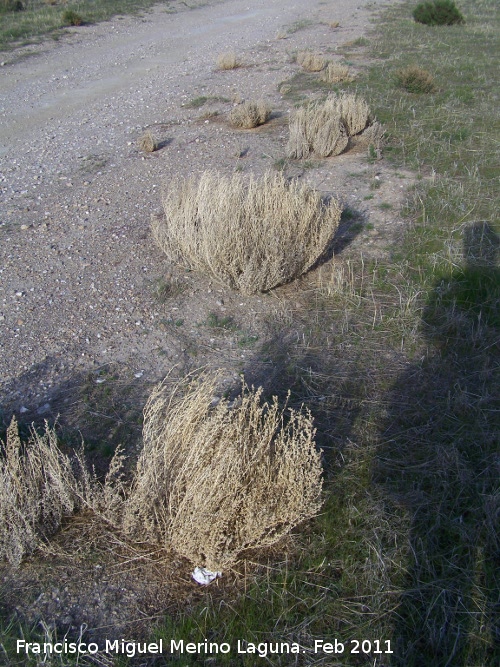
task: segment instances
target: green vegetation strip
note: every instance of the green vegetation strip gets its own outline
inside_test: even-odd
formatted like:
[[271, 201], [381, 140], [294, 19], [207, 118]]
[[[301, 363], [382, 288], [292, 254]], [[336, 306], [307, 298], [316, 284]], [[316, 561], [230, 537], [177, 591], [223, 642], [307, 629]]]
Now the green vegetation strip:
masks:
[[[157, 0], [83, 0], [67, 3], [57, 0], [0, 0], [0, 50], [6, 51], [18, 46], [36, 43], [49, 36], [56, 40], [61, 35], [65, 27], [73, 25], [85, 25], [108, 20], [114, 16], [138, 13], [146, 10], [158, 3]], [[169, 3], [165, 2], [166, 8], [168, 12]]]

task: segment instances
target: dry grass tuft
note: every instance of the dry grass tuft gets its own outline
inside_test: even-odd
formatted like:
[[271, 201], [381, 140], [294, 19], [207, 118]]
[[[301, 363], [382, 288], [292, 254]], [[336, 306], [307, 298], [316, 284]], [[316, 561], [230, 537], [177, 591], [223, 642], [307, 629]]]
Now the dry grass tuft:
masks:
[[334, 84], [344, 82], [352, 82], [355, 78], [348, 67], [334, 62], [329, 62], [321, 73], [319, 78], [323, 81], [330, 84]]
[[134, 485], [126, 508], [125, 529], [136, 537], [141, 534], [148, 539], [171, 547], [195, 564], [217, 571], [232, 566], [245, 549], [265, 547], [275, 544], [295, 526], [319, 512], [321, 504], [321, 454], [315, 447], [312, 419], [309, 411], [280, 408], [275, 397], [271, 403], [262, 403], [262, 389], [243, 387], [241, 395], [232, 405], [226, 399], [216, 400], [218, 377], [203, 376], [198, 379], [179, 383], [169, 395], [164, 384], [158, 385], [147, 402], [144, 412], [144, 447], [138, 462]]
[[322, 56], [306, 50], [307, 51], [298, 51], [296, 59], [297, 63], [306, 71], [311, 72], [317, 72], [323, 70], [327, 63], [326, 59]]
[[0, 442], [0, 558], [5, 558], [15, 566], [19, 565], [24, 555], [31, 553], [59, 529], [63, 518], [72, 515], [92, 494], [93, 481], [88, 474], [81, 459], [76, 460], [77, 473], [75, 474], [70, 459], [59, 450], [55, 431], [46, 424], [44, 433], [40, 435], [33, 428], [27, 442], [23, 443], [20, 438], [16, 420], [13, 418], [7, 431], [6, 444]]
[[159, 245], [171, 259], [183, 261], [191, 268], [207, 273], [223, 284], [248, 294], [266, 291], [300, 276], [312, 267], [328, 248], [339, 223], [341, 208], [336, 200], [325, 202], [319, 193], [296, 181], [289, 182], [280, 174], [268, 172], [261, 178], [246, 178], [239, 174], [226, 177], [214, 172], [204, 172], [198, 180], [190, 179], [174, 182], [163, 198], [165, 217], [153, 219], [153, 234]]
[[138, 146], [139, 150], [146, 152], [155, 152], [158, 148], [158, 143], [153, 135], [151, 131], [147, 131], [139, 138], [138, 142]]
[[219, 55], [217, 59], [217, 65], [218, 69], [223, 70], [230, 70], [235, 69], [241, 66], [241, 64], [237, 57], [235, 53], [231, 51]]
[[261, 100], [256, 102], [248, 101], [233, 108], [229, 115], [229, 121], [234, 127], [246, 129], [251, 129], [266, 123], [271, 114], [271, 110], [270, 106]]
[[338, 96], [332, 95], [323, 103], [312, 103], [298, 110], [290, 119], [290, 134], [286, 152], [290, 158], [306, 158], [313, 152], [323, 157], [333, 156], [342, 152], [347, 146], [349, 137], [358, 134], [366, 128], [370, 121], [370, 112], [368, 104], [362, 99], [352, 94], [343, 94]]
[[396, 81], [398, 86], [411, 93], [421, 94], [422, 93], [431, 93], [436, 91], [436, 87], [433, 76], [426, 70], [414, 65], [401, 69], [396, 74]]

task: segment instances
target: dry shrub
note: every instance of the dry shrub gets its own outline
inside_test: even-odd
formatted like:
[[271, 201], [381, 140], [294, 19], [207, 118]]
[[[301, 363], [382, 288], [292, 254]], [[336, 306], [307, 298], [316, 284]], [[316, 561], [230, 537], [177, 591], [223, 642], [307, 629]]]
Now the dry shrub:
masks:
[[413, 65], [399, 70], [396, 74], [396, 81], [398, 86], [409, 92], [418, 94], [423, 93], [431, 93], [436, 91], [436, 87], [432, 76], [428, 71], [417, 66]]
[[323, 157], [327, 157], [339, 154], [345, 149], [348, 143], [348, 136], [339, 113], [321, 104], [313, 103], [297, 110], [291, 117], [289, 125], [289, 140], [287, 146], [287, 155], [291, 158], [306, 158], [314, 151]]
[[349, 136], [353, 136], [363, 131], [370, 124], [370, 109], [366, 101], [353, 94], [346, 93], [334, 98], [336, 106], [340, 114]]
[[158, 143], [153, 135], [151, 131], [147, 131], [139, 138], [138, 142], [138, 146], [139, 150], [146, 152], [155, 152], [158, 148]]
[[295, 180], [289, 182], [280, 174], [268, 172], [262, 177], [249, 179], [239, 174], [226, 177], [214, 172], [204, 172], [199, 179], [189, 179], [173, 182], [163, 199], [165, 217], [155, 217], [152, 222], [154, 238], [171, 259], [184, 261], [190, 268], [208, 273], [221, 283], [248, 294], [266, 291], [292, 280], [310, 269], [328, 248], [339, 223], [341, 208], [336, 200], [325, 202], [319, 193]]
[[55, 431], [45, 424], [45, 432], [41, 436], [33, 428], [26, 443], [21, 443], [17, 423], [14, 417], [7, 431], [6, 444], [1, 443], [0, 450], [0, 557], [4, 558], [17, 567], [24, 555], [32, 552], [59, 529], [63, 518], [71, 515], [92, 496], [93, 481], [86, 471], [82, 460], [78, 458], [76, 462], [76, 474], [69, 458], [59, 450]]
[[322, 487], [320, 453], [315, 446], [312, 419], [309, 411], [280, 408], [275, 397], [270, 404], [261, 401], [262, 389], [250, 389], [244, 385], [241, 396], [231, 405], [226, 399], [216, 400], [218, 377], [203, 376], [198, 379], [179, 383], [169, 395], [164, 384], [158, 385], [147, 402], [144, 412], [144, 447], [139, 459], [134, 484], [127, 504], [124, 527], [127, 532], [173, 548], [193, 563], [217, 571], [231, 566], [245, 549], [265, 547], [274, 544], [295, 526], [319, 512]]
[[229, 115], [229, 120], [232, 125], [238, 128], [249, 129], [254, 128], [267, 122], [271, 114], [271, 108], [263, 101], [261, 100], [256, 102], [248, 101], [233, 108]]
[[296, 59], [297, 63], [306, 71], [311, 72], [316, 72], [320, 71], [325, 67], [326, 63], [326, 59], [322, 56], [306, 50], [307, 51], [298, 51]]
[[326, 83], [333, 84], [344, 82], [349, 82], [353, 81], [354, 77], [348, 67], [330, 61], [320, 75], [320, 79]]
[[352, 94], [344, 94], [337, 96], [331, 96], [323, 103], [314, 102], [298, 110], [290, 119], [290, 134], [286, 152], [290, 158], [305, 158], [313, 152], [323, 157], [333, 156], [342, 152], [347, 146], [349, 137], [359, 133], [366, 128], [370, 121], [370, 111], [366, 102]]
[[238, 59], [235, 53], [231, 51], [219, 55], [217, 59], [217, 65], [218, 69], [223, 70], [229, 70], [237, 68], [241, 66], [241, 64]]

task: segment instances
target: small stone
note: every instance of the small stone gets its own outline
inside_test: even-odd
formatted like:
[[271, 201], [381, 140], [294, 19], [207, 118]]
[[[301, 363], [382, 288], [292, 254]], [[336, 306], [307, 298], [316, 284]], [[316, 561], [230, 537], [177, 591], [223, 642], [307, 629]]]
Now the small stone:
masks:
[[26, 406], [21, 406], [20, 410], [18, 411], [22, 414], [23, 414], [27, 412], [28, 412], [28, 408], [24, 407]]
[[50, 412], [50, 404], [48, 403], [43, 404], [45, 405], [40, 406], [37, 410], [37, 414], [40, 415], [47, 413], [49, 410]]

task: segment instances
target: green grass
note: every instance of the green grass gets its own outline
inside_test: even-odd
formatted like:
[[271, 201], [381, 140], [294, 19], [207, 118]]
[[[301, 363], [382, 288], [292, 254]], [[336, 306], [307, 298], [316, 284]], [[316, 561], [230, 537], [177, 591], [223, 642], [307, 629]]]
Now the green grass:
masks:
[[52, 5], [40, 0], [26, 0], [24, 11], [8, 12], [0, 12], [0, 50], [9, 50], [18, 45], [37, 43], [48, 36], [54, 38], [59, 37], [70, 22], [63, 17], [70, 12], [81, 17], [84, 25], [108, 20], [114, 16], [142, 12], [156, 4], [156, 0], [82, 0], [65, 4], [60, 3]]

